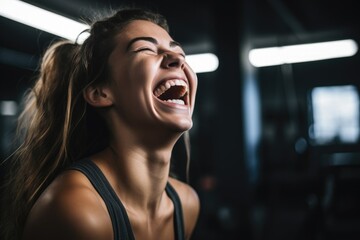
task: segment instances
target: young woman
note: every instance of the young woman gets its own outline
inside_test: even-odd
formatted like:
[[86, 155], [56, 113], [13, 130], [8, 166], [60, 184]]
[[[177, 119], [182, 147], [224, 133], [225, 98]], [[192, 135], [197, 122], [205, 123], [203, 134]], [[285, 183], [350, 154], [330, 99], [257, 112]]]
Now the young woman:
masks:
[[190, 185], [169, 176], [170, 160], [173, 148], [178, 139], [191, 128], [197, 85], [197, 77], [186, 62], [184, 52], [180, 45], [170, 37], [166, 20], [161, 15], [140, 9], [123, 9], [110, 16], [92, 24], [89, 36], [82, 45], [65, 41], [59, 42], [50, 47], [44, 56], [38, 79], [28, 95], [21, 119], [21, 129], [22, 143], [11, 159], [14, 163], [6, 192], [9, 201], [4, 205], [2, 226], [6, 234], [5, 239], [60, 239], [75, 240], [138, 239], [175, 240], [190, 239], [196, 225], [199, 213], [199, 198]]

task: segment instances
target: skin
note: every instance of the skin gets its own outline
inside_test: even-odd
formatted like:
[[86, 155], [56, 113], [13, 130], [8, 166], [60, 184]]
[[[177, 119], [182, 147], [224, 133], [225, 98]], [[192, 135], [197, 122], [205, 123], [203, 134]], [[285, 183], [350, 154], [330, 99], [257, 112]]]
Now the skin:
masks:
[[[175, 240], [173, 227], [174, 207], [165, 190], [166, 182], [170, 182], [178, 193], [182, 203], [186, 239], [190, 239], [198, 218], [200, 206], [198, 195], [190, 185], [169, 177], [170, 161], [172, 150], [176, 142], [185, 131], [191, 128], [197, 82], [196, 76], [185, 61], [183, 50], [173, 40], [164, 29], [148, 21], [136, 20], [131, 23], [120, 33], [116, 36], [116, 46], [108, 61], [111, 71], [111, 80], [100, 86], [91, 86], [85, 91], [84, 96], [88, 103], [97, 108], [105, 118], [111, 132], [110, 147], [90, 157], [101, 169], [126, 208], [136, 240]], [[59, 175], [41, 195], [31, 210], [26, 223], [23, 240], [36, 239], [100, 240], [113, 239], [113, 231], [110, 218], [104, 202], [88, 180], [81, 172], [70, 170]], [[183, 79], [188, 85], [189, 91], [184, 105], [161, 101], [154, 94], [154, 90], [158, 84], [167, 79]]]

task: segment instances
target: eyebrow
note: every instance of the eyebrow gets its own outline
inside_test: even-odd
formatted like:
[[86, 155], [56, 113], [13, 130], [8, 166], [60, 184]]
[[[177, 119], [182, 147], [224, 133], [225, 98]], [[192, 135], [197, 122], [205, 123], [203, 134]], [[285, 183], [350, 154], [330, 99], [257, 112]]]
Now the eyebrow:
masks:
[[[155, 38], [151, 37], [137, 37], [135, 38], [130, 40], [130, 41], [127, 45], [126, 50], [128, 51], [132, 45], [133, 44], [138, 41], [147, 41], [152, 43], [156, 45], [158, 45], [159, 44], [157, 40]], [[176, 41], [170, 41], [169, 46], [173, 48], [175, 47], [179, 47], [182, 48], [181, 44]]]

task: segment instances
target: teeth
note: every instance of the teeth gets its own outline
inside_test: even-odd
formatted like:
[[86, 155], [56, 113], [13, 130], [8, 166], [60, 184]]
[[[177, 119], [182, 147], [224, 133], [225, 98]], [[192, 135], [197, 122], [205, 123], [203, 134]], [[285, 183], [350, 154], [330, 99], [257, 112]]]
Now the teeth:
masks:
[[157, 87], [154, 92], [155, 96], [158, 97], [173, 86], [182, 86], [186, 87], [186, 93], [188, 89], [186, 82], [183, 80], [177, 79], [175, 80], [169, 80]]
[[185, 105], [185, 102], [183, 100], [179, 99], [169, 99], [165, 101], [168, 102], [169, 102], [178, 104]]

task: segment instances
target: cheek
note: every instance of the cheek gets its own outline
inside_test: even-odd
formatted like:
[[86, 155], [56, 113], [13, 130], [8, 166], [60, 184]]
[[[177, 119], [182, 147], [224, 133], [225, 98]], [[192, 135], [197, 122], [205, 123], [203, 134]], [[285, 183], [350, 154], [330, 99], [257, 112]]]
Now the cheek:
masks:
[[144, 58], [142, 59], [133, 59], [125, 64], [120, 65], [120, 66], [113, 70], [113, 74], [112, 81], [113, 81], [112, 88], [113, 92], [118, 103], [125, 109], [130, 105], [133, 107], [137, 107], [137, 109], [146, 102], [150, 101], [152, 94], [152, 87], [154, 79], [157, 77], [160, 64], [155, 58]]
[[135, 79], [135, 81], [139, 81], [141, 83], [145, 84], [154, 80], [160, 65], [157, 61], [149, 59], [144, 59], [132, 65], [132, 69], [130, 73]]
[[122, 107], [120, 108], [126, 109], [130, 108], [139, 111], [140, 109], [149, 108], [148, 103], [150, 102], [152, 94], [152, 84], [156, 76], [157, 72], [156, 63], [142, 60], [140, 61], [134, 62], [121, 69], [118, 69], [113, 90], [118, 102]]
[[131, 91], [138, 90], [147, 85], [153, 78], [155, 70], [155, 64], [149, 62], [144, 59], [133, 59], [127, 63], [120, 66], [116, 69], [114, 69], [114, 77], [113, 79], [121, 89], [125, 90], [120, 90], [122, 93]]

